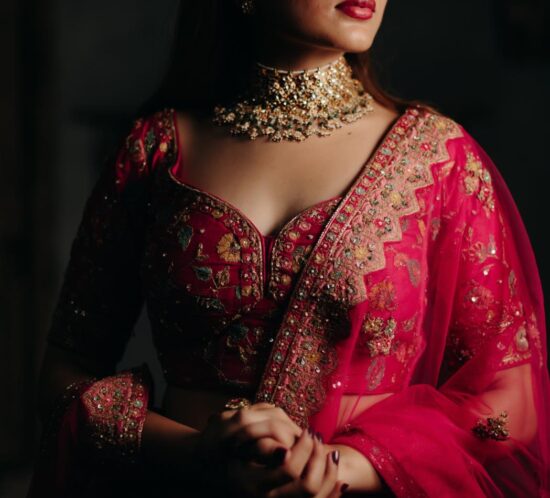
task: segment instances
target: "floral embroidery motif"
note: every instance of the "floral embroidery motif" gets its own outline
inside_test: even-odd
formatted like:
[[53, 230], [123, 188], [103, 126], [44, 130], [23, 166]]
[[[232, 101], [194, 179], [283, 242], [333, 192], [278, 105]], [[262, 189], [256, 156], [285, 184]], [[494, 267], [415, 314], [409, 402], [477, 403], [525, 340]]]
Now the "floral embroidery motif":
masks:
[[219, 287], [223, 287], [227, 286], [230, 282], [230, 276], [229, 267], [226, 266], [225, 268], [219, 271], [215, 274], [215, 281], [217, 286]]
[[527, 351], [529, 348], [529, 343], [527, 339], [527, 335], [526, 328], [523, 326], [519, 328], [519, 329], [515, 336], [515, 344], [518, 351], [523, 352]]
[[[499, 341], [497, 347], [501, 346], [503, 350], [506, 349], [506, 352], [501, 360], [501, 364], [506, 366], [523, 362], [531, 358], [532, 354], [528, 332], [526, 324], [522, 324], [515, 333], [513, 339], [507, 347]], [[532, 335], [535, 331], [533, 329], [531, 333]]]
[[395, 287], [393, 282], [389, 279], [386, 279], [369, 287], [368, 294], [368, 300], [371, 308], [378, 310], [386, 310], [391, 311], [396, 309], [397, 305], [396, 300]]
[[[477, 241], [468, 246], [466, 250], [465, 256], [469, 262], [477, 262], [484, 263], [488, 258], [497, 256], [497, 250], [494, 235], [490, 233], [488, 242], [489, 243], [485, 244], [481, 241]], [[467, 238], [468, 242], [474, 238], [473, 230], [470, 226], [467, 231]]]
[[221, 238], [216, 246], [218, 255], [226, 262], [231, 262], [235, 263], [241, 261], [240, 245], [237, 242], [234, 235], [231, 233], [225, 233]]
[[508, 413], [504, 411], [497, 417], [487, 417], [485, 421], [481, 419], [478, 420], [472, 430], [475, 436], [483, 440], [490, 439], [501, 441], [507, 440], [510, 436], [509, 431], [506, 426], [508, 422]]
[[204, 246], [202, 242], [199, 242], [197, 246], [196, 254], [195, 255], [195, 259], [199, 261], [203, 261], [207, 259], [208, 259], [208, 254], [204, 253]]
[[266, 332], [264, 328], [259, 326], [253, 327], [249, 326], [239, 320], [229, 324], [225, 333], [226, 337], [225, 344], [229, 350], [237, 350], [240, 360], [243, 365], [251, 365], [251, 358], [264, 355], [266, 346], [265, 340]]
[[385, 373], [386, 365], [385, 358], [378, 356], [372, 361], [367, 370], [365, 378], [366, 380], [366, 386], [368, 391], [372, 391], [376, 389], [381, 383], [384, 377]]
[[208, 281], [211, 279], [212, 275], [212, 268], [206, 266], [202, 267], [193, 266], [193, 269], [197, 278], [200, 280], [204, 281]]
[[189, 225], [184, 225], [181, 229], [178, 234], [178, 239], [182, 249], [184, 251], [188, 248], [193, 234], [193, 228]]
[[[489, 309], [494, 301], [494, 296], [490, 289], [480, 285], [476, 285], [475, 283], [466, 293], [464, 297], [467, 304], [471, 303], [471, 307], [484, 312]], [[486, 316], [490, 318], [490, 313], [488, 310]]]
[[363, 348], [367, 348], [371, 356], [384, 355], [389, 355], [395, 335], [397, 324], [396, 319], [390, 318], [386, 320], [380, 317], [369, 315], [365, 319], [361, 328], [362, 338], [360, 344]]
[[482, 163], [472, 152], [468, 152], [465, 170], [467, 174], [463, 180], [466, 193], [471, 196], [475, 194], [482, 204], [490, 211], [494, 211], [495, 208], [492, 181], [489, 171], [485, 168]]

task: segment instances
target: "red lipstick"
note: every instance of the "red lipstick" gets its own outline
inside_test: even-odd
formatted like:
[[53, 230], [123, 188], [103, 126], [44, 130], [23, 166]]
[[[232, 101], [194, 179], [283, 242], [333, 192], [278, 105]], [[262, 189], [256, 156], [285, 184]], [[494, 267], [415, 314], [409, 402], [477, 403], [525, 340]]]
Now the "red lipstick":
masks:
[[376, 9], [376, 4], [375, 0], [345, 0], [335, 7], [345, 14], [353, 18], [361, 20], [366, 20], [371, 19]]

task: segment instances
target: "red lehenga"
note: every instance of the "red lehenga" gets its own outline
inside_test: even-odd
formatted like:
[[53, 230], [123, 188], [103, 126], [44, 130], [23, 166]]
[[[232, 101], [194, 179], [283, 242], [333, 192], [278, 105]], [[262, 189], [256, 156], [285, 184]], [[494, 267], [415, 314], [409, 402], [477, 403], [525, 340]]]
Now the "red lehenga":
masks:
[[[398, 118], [345, 194], [321, 202], [294, 216], [275, 236], [263, 236], [245, 214], [226, 201], [184, 181], [174, 110], [168, 109], [137, 121], [116, 159], [106, 167], [89, 200], [75, 241], [49, 337], [50, 342], [112, 365], [120, 358], [142, 305], [146, 301], [156, 347], [168, 384], [217, 389], [227, 386], [259, 401], [270, 401], [284, 408], [296, 422], [321, 432], [326, 442], [350, 445], [366, 455], [396, 497], [550, 497], [550, 390], [542, 293], [535, 260], [526, 232], [508, 189], [489, 157], [458, 123], [420, 107], [411, 107]], [[29, 496], [112, 496], [136, 492], [140, 436], [146, 409], [151, 406], [151, 381], [144, 366], [69, 388], [45, 435]], [[385, 393], [389, 395], [366, 410], [364, 400]]]

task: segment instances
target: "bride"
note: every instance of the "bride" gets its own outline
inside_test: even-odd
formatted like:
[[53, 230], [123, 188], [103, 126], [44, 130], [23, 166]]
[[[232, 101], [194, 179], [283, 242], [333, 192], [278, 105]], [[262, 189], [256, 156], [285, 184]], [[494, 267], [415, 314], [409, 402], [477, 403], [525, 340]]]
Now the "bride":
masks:
[[[45, 428], [29, 496], [165, 496], [336, 497], [346, 494], [408, 497], [541, 497], [550, 495], [549, 383], [542, 292], [532, 249], [511, 195], [490, 158], [461, 125], [425, 106], [406, 103], [388, 96], [373, 78], [368, 53], [384, 16], [386, 0], [182, 0], [172, 66], [158, 94], [136, 120], [92, 190], [76, 235], [49, 333], [41, 374], [40, 413]], [[161, 407], [153, 403], [153, 382], [146, 364], [121, 371], [115, 369], [144, 304], [167, 385]]]

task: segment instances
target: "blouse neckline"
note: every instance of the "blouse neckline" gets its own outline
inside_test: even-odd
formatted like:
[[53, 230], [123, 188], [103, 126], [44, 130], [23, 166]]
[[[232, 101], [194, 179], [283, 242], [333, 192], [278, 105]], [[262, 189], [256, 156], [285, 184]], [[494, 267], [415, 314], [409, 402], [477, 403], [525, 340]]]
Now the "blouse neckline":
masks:
[[[305, 216], [312, 211], [332, 202], [338, 201], [338, 205], [344, 199], [349, 189], [347, 187], [344, 193], [321, 201], [305, 208], [297, 213], [289, 219], [273, 234], [263, 234], [250, 217], [239, 208], [227, 200], [196, 185], [181, 180], [175, 176], [173, 169], [178, 165], [182, 164], [183, 157], [180, 145], [180, 136], [177, 124], [177, 111], [172, 107], [170, 124], [172, 128], [172, 134], [174, 138], [175, 158], [174, 163], [170, 165], [166, 169], [169, 178], [175, 185], [184, 189], [189, 190], [218, 201], [232, 211], [238, 214], [253, 230], [264, 243], [270, 240], [274, 242], [280, 239], [288, 228], [299, 219]], [[395, 118], [386, 130], [372, 152], [363, 163], [350, 185], [354, 185], [363, 174], [365, 169], [388, 140], [391, 135], [403, 116], [409, 111], [406, 110]]]

